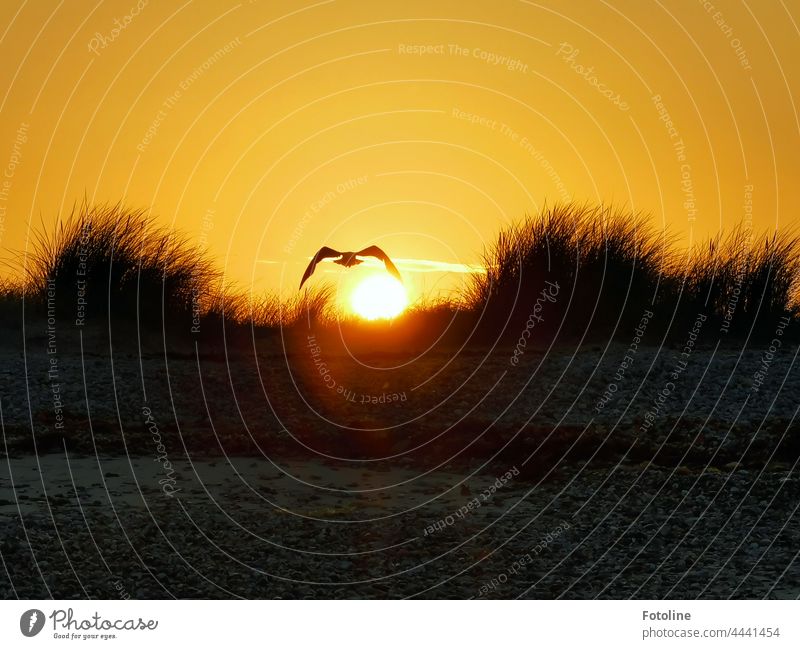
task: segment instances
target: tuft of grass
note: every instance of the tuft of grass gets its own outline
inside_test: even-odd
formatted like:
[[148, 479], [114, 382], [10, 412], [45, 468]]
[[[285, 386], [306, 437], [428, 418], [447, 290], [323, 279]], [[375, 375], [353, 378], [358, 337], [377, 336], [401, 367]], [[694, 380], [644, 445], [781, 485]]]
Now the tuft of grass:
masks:
[[[502, 231], [483, 256], [487, 274], [473, 277], [465, 292], [467, 307], [476, 317], [478, 333], [493, 339], [517, 339], [532, 321], [531, 337], [544, 343], [557, 334], [562, 340], [628, 338], [646, 310], [657, 314], [648, 332], [653, 339], [683, 340], [700, 313], [707, 317], [703, 332], [757, 340], [771, 337], [780, 318], [789, 316], [794, 333], [798, 328], [800, 281], [800, 237], [790, 233], [778, 233], [765, 237], [754, 237], [740, 225], [726, 238], [719, 237], [679, 255], [667, 234], [654, 232], [643, 215], [602, 206], [557, 204]], [[560, 285], [555, 302], [542, 302], [541, 291], [548, 281]]]
[[272, 293], [266, 294], [260, 301], [251, 301], [246, 308], [240, 311], [240, 316], [246, 314], [245, 318], [252, 326], [264, 328], [284, 328], [308, 326], [316, 324], [324, 325], [335, 320], [334, 289], [330, 286], [324, 286], [320, 288], [307, 289], [298, 295], [283, 299]]
[[33, 250], [26, 259], [24, 284], [25, 293], [43, 301], [46, 295], [51, 295], [59, 317], [74, 318], [80, 298], [88, 322], [100, 322], [116, 318], [150, 325], [183, 319], [195, 312], [207, 310], [215, 298], [214, 291], [221, 277], [212, 262], [179, 234], [157, 226], [142, 210], [127, 210], [121, 204], [90, 207], [85, 202], [78, 206], [49, 234], [44, 228], [34, 236]]
[[[583, 337], [586, 333], [608, 335], [620, 324], [625, 324], [640, 316], [642, 307], [655, 302], [670, 256], [667, 238], [654, 234], [644, 215], [628, 213], [603, 206], [557, 204], [546, 208], [536, 217], [526, 217], [523, 221], [504, 230], [483, 256], [486, 275], [474, 275], [464, 294], [468, 308], [478, 320], [478, 331], [493, 338], [518, 337], [535, 312], [536, 337], [547, 338], [559, 333], [571, 337]], [[542, 302], [541, 291], [547, 289], [555, 300]]]
[[671, 298], [687, 319], [701, 312], [711, 317], [717, 327], [740, 338], [749, 336], [756, 339], [772, 336], [777, 322], [784, 316], [796, 321], [798, 314], [798, 295], [800, 291], [800, 238], [791, 233], [774, 233], [770, 236], [755, 237], [740, 225], [735, 228], [727, 238], [718, 237], [691, 251], [684, 257], [674, 259], [671, 274]]

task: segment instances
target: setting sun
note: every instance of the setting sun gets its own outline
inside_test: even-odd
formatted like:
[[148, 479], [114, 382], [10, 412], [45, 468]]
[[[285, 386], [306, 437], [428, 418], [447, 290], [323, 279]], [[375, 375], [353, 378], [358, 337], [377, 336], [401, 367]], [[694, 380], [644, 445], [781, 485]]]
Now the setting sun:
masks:
[[369, 277], [360, 282], [353, 291], [351, 295], [351, 308], [356, 314], [365, 319], [369, 320], [394, 318], [406, 308], [408, 301], [405, 289], [399, 281], [390, 275], [378, 274]]

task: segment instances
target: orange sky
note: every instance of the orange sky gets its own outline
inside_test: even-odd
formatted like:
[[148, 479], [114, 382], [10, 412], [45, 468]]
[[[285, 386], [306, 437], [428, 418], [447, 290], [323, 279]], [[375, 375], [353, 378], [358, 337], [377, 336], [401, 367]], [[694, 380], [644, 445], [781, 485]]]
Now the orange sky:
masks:
[[[246, 288], [294, 291], [307, 259], [323, 244], [350, 250], [376, 243], [398, 259], [415, 295], [453, 288], [465, 278], [460, 265], [478, 264], [481, 250], [505, 224], [549, 202], [567, 199], [614, 202], [651, 213], [657, 227], [669, 226], [683, 244], [750, 217], [743, 206], [748, 186], [752, 185], [752, 218], [755, 229], [797, 226], [800, 155], [797, 108], [800, 83], [800, 9], [783, 2], [625, 1], [600, 2], [442, 1], [205, 2], [4, 0], [0, 5], [0, 167], [0, 245], [5, 256], [25, 248], [29, 228], [67, 211], [81, 197], [149, 208], [166, 224], [180, 228], [216, 256], [229, 279]], [[359, 275], [326, 264], [315, 281], [355, 281]]]

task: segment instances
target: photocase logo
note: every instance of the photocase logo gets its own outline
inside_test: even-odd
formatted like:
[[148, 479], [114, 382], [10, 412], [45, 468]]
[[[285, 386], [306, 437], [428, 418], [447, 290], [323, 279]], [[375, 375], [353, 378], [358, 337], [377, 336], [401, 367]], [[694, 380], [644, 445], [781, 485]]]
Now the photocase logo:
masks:
[[30, 609], [22, 614], [20, 621], [20, 629], [23, 635], [27, 637], [32, 637], [37, 635], [42, 629], [45, 623], [45, 615], [41, 610], [35, 609]]

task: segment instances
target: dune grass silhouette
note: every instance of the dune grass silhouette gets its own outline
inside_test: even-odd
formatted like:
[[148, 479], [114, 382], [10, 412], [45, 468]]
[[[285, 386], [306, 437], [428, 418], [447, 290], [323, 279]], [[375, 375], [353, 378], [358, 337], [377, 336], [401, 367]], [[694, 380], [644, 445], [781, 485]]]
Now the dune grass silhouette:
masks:
[[658, 314], [650, 333], [655, 342], [681, 339], [699, 312], [706, 316], [721, 339], [737, 340], [769, 338], [779, 318], [789, 318], [788, 334], [797, 337], [800, 240], [789, 232], [756, 236], [743, 227], [687, 250], [678, 250], [668, 234], [654, 230], [647, 216], [605, 206], [556, 204], [501, 231], [482, 255], [486, 273], [472, 275], [453, 299], [421, 299], [392, 323], [367, 323], [337, 311], [331, 287], [306, 292], [285, 300], [272, 293], [257, 297], [227, 287], [213, 261], [182, 235], [157, 224], [147, 213], [117, 205], [90, 206], [84, 201], [57, 228], [37, 230], [17, 278], [0, 284], [0, 311], [7, 322], [21, 316], [23, 303], [29, 316], [43, 315], [54, 306], [58, 319], [75, 320], [76, 305], [81, 298], [87, 324], [133, 323], [142, 328], [188, 331], [196, 324], [207, 336], [220, 337], [223, 328], [268, 331], [314, 326], [332, 331], [348, 330], [368, 341], [389, 336], [401, 341], [489, 344], [516, 340], [527, 323], [536, 322], [535, 340], [593, 341], [628, 336], [646, 310]]
[[213, 263], [179, 235], [158, 225], [141, 210], [127, 210], [119, 204], [111, 206], [89, 206], [83, 202], [52, 231], [38, 230], [34, 235], [32, 249], [25, 259], [22, 292], [39, 308], [46, 304], [49, 291], [59, 318], [74, 318], [79, 299], [88, 322], [109, 319], [137, 320], [145, 326], [157, 325], [165, 320], [164, 313], [179, 321], [192, 313], [193, 305], [200, 305], [201, 310], [209, 311], [220, 276]]
[[646, 216], [602, 206], [563, 204], [550, 207], [501, 232], [483, 257], [488, 274], [475, 276], [464, 294], [468, 308], [480, 316], [480, 328], [497, 337], [518, 332], [530, 316], [531, 300], [547, 281], [559, 284], [559, 299], [551, 305], [547, 319], [539, 323], [538, 334], [544, 338], [557, 334], [563, 338], [594, 339], [628, 335], [648, 309], [657, 315], [651, 334], [654, 339], [680, 339], [700, 313], [709, 319], [705, 328], [728, 338], [770, 338], [779, 319], [787, 316], [796, 328], [800, 274], [800, 239], [789, 233], [775, 233], [771, 236], [755, 237], [740, 224], [725, 239], [721, 236], [687, 250], [678, 250], [668, 233], [654, 231]]

